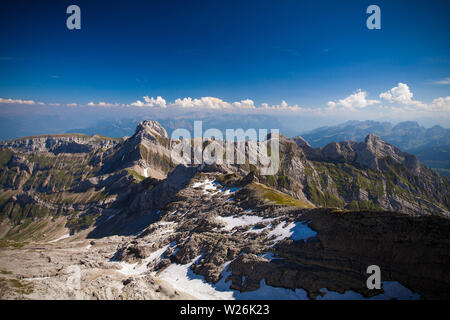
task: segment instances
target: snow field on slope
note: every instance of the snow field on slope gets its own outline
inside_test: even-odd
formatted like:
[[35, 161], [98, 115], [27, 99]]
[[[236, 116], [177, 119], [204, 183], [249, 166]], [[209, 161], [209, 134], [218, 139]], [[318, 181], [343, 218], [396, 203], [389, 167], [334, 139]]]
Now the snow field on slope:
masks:
[[258, 224], [259, 223], [272, 221], [274, 219], [272, 218], [263, 218], [258, 216], [248, 215], [235, 216], [237, 215], [233, 216], [227, 216], [229, 217], [218, 216], [217, 219], [224, 223], [225, 223], [225, 227], [223, 229], [227, 231], [231, 231], [234, 227], [238, 227]]

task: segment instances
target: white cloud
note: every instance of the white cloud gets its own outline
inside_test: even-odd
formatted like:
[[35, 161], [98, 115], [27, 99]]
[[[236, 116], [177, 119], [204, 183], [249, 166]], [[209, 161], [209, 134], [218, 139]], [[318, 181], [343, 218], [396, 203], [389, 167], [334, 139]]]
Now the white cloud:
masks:
[[445, 85], [449, 85], [450, 83], [450, 77], [446, 77], [448, 78], [442, 78], [444, 79], [437, 80], [432, 83], [436, 84]]
[[393, 107], [393, 110], [398, 111], [402, 109], [407, 112], [418, 113], [437, 113], [441, 112], [443, 116], [448, 116], [448, 111], [450, 111], [450, 96], [444, 97], [439, 97], [434, 99], [431, 103], [427, 104], [417, 100], [413, 100], [413, 94], [410, 90], [407, 84], [399, 83], [398, 86], [393, 88], [386, 92], [380, 94], [380, 97], [392, 103], [397, 103], [403, 106], [401, 107], [403, 108]]
[[446, 96], [448, 97], [440, 97], [433, 100], [430, 106], [432, 111], [439, 111], [450, 112], [450, 96]]
[[230, 103], [226, 102], [219, 98], [213, 97], [202, 97], [199, 99], [193, 99], [190, 97], [181, 99], [179, 98], [174, 101], [175, 102], [169, 105], [172, 107], [176, 107], [187, 108], [192, 107], [210, 109], [228, 109], [232, 106]]
[[382, 93], [379, 95], [381, 99], [383, 99], [392, 103], [398, 103], [408, 105], [419, 105], [422, 103], [419, 101], [415, 101], [411, 98], [413, 98], [413, 94], [410, 90], [408, 85], [403, 83], [398, 83], [398, 86], [391, 89], [386, 92]]
[[366, 107], [372, 105], [379, 103], [379, 101], [377, 100], [373, 100], [367, 99], [367, 92], [360, 89], [359, 88], [356, 92], [343, 99], [338, 100], [337, 102], [331, 101], [328, 102], [327, 105], [329, 109], [333, 109], [337, 107], [341, 107], [344, 109], [353, 110]]
[[247, 109], [253, 109], [255, 108], [254, 101], [250, 99], [244, 99], [246, 100], [242, 100], [239, 102], [235, 102], [231, 105], [236, 108]]
[[76, 103], [71, 103], [66, 105], [69, 107], [75, 107], [79, 105]]
[[178, 98], [172, 102], [166, 103], [166, 100], [159, 96], [156, 98], [151, 98], [147, 97], [143, 97], [144, 101], [138, 100], [126, 106], [133, 106], [142, 107], [146, 106], [153, 107], [160, 107], [164, 108], [168, 107], [183, 108], [210, 109], [215, 110], [226, 110], [230, 111], [239, 109], [251, 111], [252, 110], [258, 111], [265, 110], [278, 110], [295, 111], [306, 110], [297, 105], [289, 106], [284, 99], [280, 105], [269, 105], [266, 103], [262, 103], [260, 108], [256, 106], [253, 100], [249, 99], [244, 99], [240, 101], [232, 102], [228, 102], [216, 97], [212, 97], [190, 98], [192, 97]]
[[31, 105], [35, 104], [35, 101], [31, 100], [12, 99], [8, 99], [0, 98], [0, 103], [11, 104], [26, 104]]
[[147, 96], [143, 97], [144, 100], [147, 105], [155, 107], [160, 107], [165, 108], [166, 106], [166, 100], [159, 96], [155, 99], [153, 97], [149, 98], [150, 97]]
[[33, 105], [40, 105], [45, 106], [43, 105], [52, 106], [60, 106], [60, 104], [58, 103], [49, 103], [39, 102], [41, 101], [36, 102], [33, 100], [14, 99], [8, 99], [0, 98], [0, 104], [14, 104]]
[[115, 103], [100, 102], [97, 104], [91, 101], [91, 102], [88, 103], [88, 106], [93, 106], [106, 107], [110, 107], [119, 106], [119, 104]]
[[266, 103], [262, 103], [261, 107], [265, 109], [288, 109], [289, 107], [289, 106], [285, 100], [282, 100], [281, 104], [279, 105], [270, 105]]
[[194, 98], [188, 97], [175, 99], [173, 102], [168, 102], [160, 96], [156, 98], [146, 96], [142, 97], [144, 101], [138, 100], [125, 106], [153, 107], [168, 108], [188, 108], [222, 110], [230, 111], [237, 110], [242, 110], [246, 112], [256, 113], [273, 112], [293, 112], [307, 114], [313, 114], [319, 116], [343, 115], [347, 112], [349, 112], [348, 116], [352, 116], [358, 113], [361, 117], [365, 114], [369, 117], [376, 115], [381, 112], [385, 114], [391, 112], [404, 114], [409, 112], [419, 114], [434, 112], [445, 111], [449, 109], [450, 97], [442, 97], [434, 99], [433, 102], [427, 105], [419, 101], [413, 100], [413, 94], [410, 90], [408, 85], [400, 82], [397, 86], [379, 95], [381, 99], [389, 101], [393, 105], [382, 105], [380, 100], [369, 99], [367, 91], [360, 89], [343, 99], [328, 102], [326, 107], [307, 108], [296, 105], [290, 105], [283, 99], [279, 105], [271, 105], [263, 102], [260, 106], [256, 106], [253, 100], [249, 99], [233, 102], [228, 102], [216, 97], [208, 97]]
[[145, 107], [155, 107], [166, 108], [166, 100], [159, 96], [156, 99], [152, 97], [145, 96], [143, 97], [144, 101], [138, 100], [130, 104], [130, 106]]
[[291, 106], [284, 100], [283, 99], [280, 105], [270, 105], [267, 103], [263, 103], [261, 104], [261, 108], [257, 108], [258, 110], [275, 111], [285, 111], [298, 112], [307, 111], [314, 112], [315, 109], [301, 107], [296, 104]]
[[215, 109], [219, 110], [224, 109], [238, 108], [243, 109], [251, 109], [255, 108], [254, 102], [249, 99], [242, 100], [238, 102], [229, 103], [219, 98], [213, 97], [203, 97], [194, 99], [190, 97], [178, 98], [172, 103], [167, 103], [166, 100], [159, 96], [156, 99], [152, 97], [145, 96], [143, 97], [144, 101], [138, 100], [128, 105], [128, 106], [147, 107], [158, 107], [163, 108], [170, 107], [187, 108], [210, 109]]

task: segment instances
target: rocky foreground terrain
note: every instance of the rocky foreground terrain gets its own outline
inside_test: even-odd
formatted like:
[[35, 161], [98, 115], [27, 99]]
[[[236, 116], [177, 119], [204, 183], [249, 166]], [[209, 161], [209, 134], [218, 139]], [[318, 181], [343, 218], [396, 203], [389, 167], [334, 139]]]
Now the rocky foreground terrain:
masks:
[[[9, 299], [356, 299], [449, 299], [450, 278], [447, 274], [450, 262], [449, 180], [424, 166], [415, 158], [371, 134], [362, 142], [332, 143], [322, 148], [313, 148], [301, 137], [290, 139], [280, 136], [281, 168], [275, 176], [260, 176], [260, 167], [247, 163], [240, 165], [175, 165], [170, 158], [170, 147], [179, 142], [170, 140], [165, 130], [157, 122], [143, 121], [133, 136], [123, 140], [97, 136], [73, 135], [32, 137], [0, 143], [0, 298]], [[366, 285], [368, 265], [378, 265], [381, 269], [382, 289], [369, 290]]]

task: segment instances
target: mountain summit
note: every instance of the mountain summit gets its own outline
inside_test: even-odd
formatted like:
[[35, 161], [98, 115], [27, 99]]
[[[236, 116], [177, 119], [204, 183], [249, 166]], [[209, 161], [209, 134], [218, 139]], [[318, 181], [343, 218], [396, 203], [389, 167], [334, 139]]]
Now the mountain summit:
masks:
[[171, 168], [170, 152], [169, 148], [170, 142], [166, 131], [158, 122], [146, 120], [141, 122], [137, 127], [134, 135], [130, 137], [102, 156], [102, 172], [114, 172], [122, 169], [126, 169], [143, 177], [151, 177], [160, 179], [164, 179]]
[[450, 176], [450, 160], [448, 156], [450, 152], [450, 130], [437, 125], [430, 128], [421, 127], [416, 121], [409, 121], [401, 122], [395, 125], [388, 122], [366, 121], [349, 121], [336, 126], [318, 128], [302, 135], [313, 147], [323, 147], [329, 143], [341, 141], [353, 141], [362, 142], [370, 134], [374, 134], [378, 136], [383, 140], [397, 147], [403, 151], [416, 155], [421, 162], [429, 167], [434, 169], [443, 174]]
[[380, 170], [380, 163], [385, 159], [389, 159], [399, 164], [404, 165], [410, 170], [416, 174], [418, 174], [421, 166], [417, 158], [413, 155], [405, 153], [396, 147], [384, 141], [379, 137], [370, 133], [362, 142], [356, 143], [358, 142], [347, 141], [338, 143], [336, 142], [331, 143], [322, 148], [315, 149], [309, 148], [305, 149], [308, 157], [313, 160], [323, 161], [342, 162], [350, 163], [369, 168], [373, 170]]

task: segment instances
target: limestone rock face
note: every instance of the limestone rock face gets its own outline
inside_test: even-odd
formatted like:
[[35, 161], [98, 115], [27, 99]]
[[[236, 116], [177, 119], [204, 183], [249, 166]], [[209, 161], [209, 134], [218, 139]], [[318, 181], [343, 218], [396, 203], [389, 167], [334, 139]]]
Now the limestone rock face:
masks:
[[311, 147], [309, 143], [302, 137], [301, 136], [297, 136], [291, 139], [300, 147]]
[[404, 165], [413, 172], [417, 174], [420, 173], [420, 164], [417, 158], [413, 155], [402, 152], [401, 150], [394, 146], [385, 142], [378, 137], [372, 134], [371, 134], [366, 137], [364, 143], [355, 144], [356, 156], [356, 162], [375, 170], [379, 170], [378, 159], [389, 158], [398, 163]]
[[134, 171], [138, 174], [144, 177], [151, 177], [159, 179], [164, 179], [171, 168], [173, 168], [171, 162], [170, 142], [166, 131], [158, 122], [145, 120], [141, 122], [136, 129], [135, 134], [116, 146], [115, 148], [103, 155], [102, 160], [103, 164], [102, 171], [107, 173], [127, 168]]
[[137, 128], [136, 131], [143, 135], [147, 135], [148, 140], [149, 139], [155, 139], [155, 137], [160, 136], [158, 137], [168, 138], [168, 135], [166, 131], [161, 125], [160, 123], [156, 121], [146, 120], [140, 123]]
[[417, 174], [420, 173], [420, 168], [421, 166], [417, 158], [413, 155], [403, 152], [395, 146], [385, 142], [378, 137], [372, 134], [371, 134], [366, 137], [364, 142], [359, 143], [350, 141], [339, 142], [333, 142], [322, 148], [316, 149], [306, 148], [306, 154], [311, 160], [353, 163], [375, 170], [379, 170], [379, 160], [386, 158], [392, 159], [396, 163], [404, 165], [413, 172]]
[[[333, 142], [322, 148], [312, 148], [304, 145], [301, 149], [307, 159], [302, 161], [301, 157], [291, 159], [291, 164], [286, 169], [293, 181], [292, 185], [303, 190], [306, 197], [313, 202], [322, 206], [334, 206], [350, 208], [365, 206], [418, 214], [428, 213], [449, 215], [449, 195], [447, 191], [450, 186], [449, 179], [422, 165], [415, 156], [404, 152], [370, 133], [364, 141], [359, 143], [350, 141], [338, 142]], [[430, 196], [435, 199], [430, 201]]]

